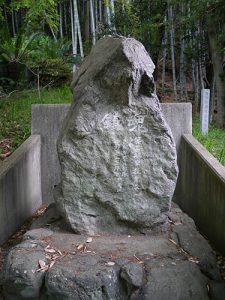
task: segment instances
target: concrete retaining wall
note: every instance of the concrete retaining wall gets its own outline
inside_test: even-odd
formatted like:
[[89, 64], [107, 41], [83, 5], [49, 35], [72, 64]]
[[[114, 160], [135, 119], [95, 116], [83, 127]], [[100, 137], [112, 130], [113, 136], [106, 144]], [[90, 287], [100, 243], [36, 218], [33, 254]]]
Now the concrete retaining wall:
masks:
[[162, 110], [166, 119], [167, 122], [171, 129], [176, 144], [178, 155], [181, 142], [181, 138], [183, 134], [192, 134], [192, 107], [191, 103], [164, 103], [160, 106], [162, 106]]
[[32, 136], [28, 139], [7, 159], [1, 164], [0, 173], [0, 245], [6, 241], [37, 209], [41, 206], [41, 186], [40, 153], [41, 141], [40, 136], [36, 135], [37, 136]]
[[[59, 184], [60, 180], [60, 167], [59, 165], [56, 147], [56, 143], [64, 119], [69, 109], [70, 105], [46, 105], [38, 104], [32, 106], [32, 134], [41, 134], [42, 150], [41, 149], [42, 184], [42, 198], [44, 203], [49, 203], [53, 202], [53, 193], [52, 193], [54, 186]], [[167, 122], [171, 128], [176, 144], [178, 152], [179, 150], [180, 142], [182, 134], [192, 134], [192, 107], [190, 103], [169, 103], [167, 104], [162, 104], [162, 108]]]
[[[32, 136], [21, 146], [1, 165], [0, 172], [0, 244], [2, 243], [21, 226], [22, 223], [34, 213], [36, 209], [40, 207], [42, 198], [44, 203], [49, 203], [53, 201], [53, 189], [60, 181], [60, 167], [58, 161], [56, 147], [56, 143], [63, 121], [69, 109], [69, 105], [34, 105], [32, 108], [32, 134], [37, 134]], [[225, 255], [225, 168], [199, 143], [195, 140], [191, 134], [192, 121], [190, 104], [163, 104], [162, 108], [167, 122], [170, 126], [178, 149], [180, 172], [174, 199], [182, 208], [186, 212], [195, 220], [196, 224], [200, 229], [221, 252]]]
[[194, 220], [196, 224], [203, 234], [205, 234], [221, 253], [225, 254], [225, 168], [191, 135], [185, 135], [182, 139], [180, 157], [180, 161], [181, 165], [180, 170], [180, 175], [178, 187], [178, 191], [179, 197], [178, 202], [183, 210], [189, 214]]
[[60, 167], [56, 148], [56, 144], [60, 130], [62, 126], [63, 121], [69, 109], [70, 105], [62, 105], [58, 104], [54, 105], [32, 105], [32, 113], [31, 134], [39, 134], [41, 137], [41, 145], [42, 143], [41, 151], [42, 189], [42, 195], [43, 203], [49, 203], [53, 202], [53, 190], [55, 185], [59, 184], [60, 180]]

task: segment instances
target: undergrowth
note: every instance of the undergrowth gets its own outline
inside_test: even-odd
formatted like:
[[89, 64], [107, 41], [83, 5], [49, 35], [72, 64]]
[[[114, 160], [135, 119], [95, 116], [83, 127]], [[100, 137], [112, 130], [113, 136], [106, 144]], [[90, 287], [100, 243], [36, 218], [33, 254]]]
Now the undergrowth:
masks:
[[[66, 85], [65, 87], [46, 89], [41, 90], [41, 97], [40, 99], [36, 90], [30, 90], [17, 92], [6, 98], [0, 98], [0, 154], [4, 158], [4, 153], [8, 153], [10, 154], [24, 141], [29, 137], [31, 126], [31, 105], [40, 103], [45, 104], [70, 103], [72, 99], [72, 95], [69, 88]], [[202, 135], [200, 131], [200, 123], [198, 118], [194, 118], [193, 123], [193, 135], [210, 153], [216, 157], [221, 164], [225, 165], [225, 130], [217, 128], [213, 124], [209, 126], [209, 131], [207, 135]]]
[[209, 125], [209, 130], [207, 135], [202, 135], [200, 131], [200, 122], [198, 118], [194, 118], [193, 123], [193, 135], [210, 153], [217, 158], [217, 159], [221, 164], [225, 165], [225, 130], [223, 129], [218, 128], [213, 124]]
[[19, 145], [29, 137], [31, 128], [31, 105], [40, 103], [43, 104], [71, 103], [72, 95], [69, 88], [66, 85], [65, 87], [46, 89], [41, 90], [41, 97], [38, 96], [37, 90], [30, 90], [13, 93], [10, 97], [6, 98], [0, 98], [0, 154], [8, 152], [10, 153], [14, 151]]

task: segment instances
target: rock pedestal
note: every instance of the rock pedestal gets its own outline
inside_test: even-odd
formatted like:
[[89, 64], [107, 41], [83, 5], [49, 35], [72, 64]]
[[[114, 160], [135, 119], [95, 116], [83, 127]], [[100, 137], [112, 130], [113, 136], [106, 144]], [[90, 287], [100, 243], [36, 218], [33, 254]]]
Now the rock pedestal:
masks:
[[75, 232], [80, 233], [131, 233], [146, 232], [164, 223], [171, 204], [171, 200], [176, 184], [177, 175], [176, 148], [170, 130], [165, 122], [155, 90], [153, 77], [154, 65], [142, 44], [131, 38], [125, 38], [105, 37], [98, 42], [75, 76], [72, 85], [74, 96], [74, 101], [66, 118], [58, 143], [58, 152], [60, 160], [62, 180], [55, 197], [59, 210]]
[[0, 282], [3, 286], [4, 300], [126, 300], [221, 300], [225, 299], [225, 289], [216, 265], [215, 255], [207, 242], [197, 231], [193, 221], [178, 208], [173, 208], [169, 216], [171, 225], [167, 233], [161, 234], [154, 232], [151, 236], [135, 235], [101, 235], [89, 236], [73, 234], [56, 230], [56, 220], [51, 224], [50, 218], [47, 223], [48, 228], [34, 229], [26, 233], [21, 244], [14, 247], [10, 252], [5, 261]]

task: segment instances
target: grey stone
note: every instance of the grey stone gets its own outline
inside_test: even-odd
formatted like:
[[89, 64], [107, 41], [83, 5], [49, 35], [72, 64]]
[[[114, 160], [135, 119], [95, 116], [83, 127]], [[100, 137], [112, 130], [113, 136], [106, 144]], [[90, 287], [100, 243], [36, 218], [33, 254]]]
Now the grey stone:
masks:
[[118, 280], [118, 276], [119, 270], [118, 266], [109, 267], [99, 263], [99, 257], [79, 255], [76, 259], [69, 257], [50, 269], [46, 277], [46, 292], [49, 300], [58, 299], [65, 299], [69, 300], [76, 299], [88, 300], [90, 299], [94, 300], [115, 299], [125, 299], [125, 294], [120, 287], [120, 284]]
[[[41, 170], [42, 176], [42, 180], [41, 184], [42, 188], [42, 203], [49, 203], [53, 202], [53, 187], [59, 184], [60, 180], [60, 166], [58, 160], [56, 145], [56, 142], [59, 135], [59, 132], [62, 127], [63, 120], [68, 112], [71, 104], [57, 104], [53, 105], [49, 104], [36, 104], [32, 106], [32, 130], [32, 134], [40, 134], [42, 141]], [[161, 103], [161, 107], [166, 121], [171, 129], [179, 156], [180, 143], [182, 134], [192, 134], [192, 107], [191, 103]], [[177, 201], [179, 201], [179, 194], [178, 197]]]
[[128, 262], [130, 263], [125, 264], [121, 269], [120, 277], [126, 281], [129, 287], [130, 286], [132, 288], [140, 288], [143, 282], [144, 274], [143, 268], [140, 264], [136, 263]]
[[55, 199], [62, 214], [75, 232], [97, 233], [102, 232], [122, 233], [133, 232], [145, 232], [166, 221], [166, 214], [170, 208], [172, 198], [176, 183], [177, 175], [176, 149], [171, 132], [164, 119], [155, 90], [153, 76], [154, 66], [143, 45], [133, 39], [106, 37], [98, 42], [75, 76], [72, 86], [74, 94], [74, 101], [65, 120], [58, 144], [58, 150], [61, 166], [62, 182]]
[[172, 265], [161, 264], [161, 266], [151, 267], [149, 270], [147, 266], [147, 283], [140, 292], [140, 293], [130, 298], [133, 300], [143, 299], [160, 300], [172, 299], [181, 300], [188, 300], [192, 299], [205, 300], [210, 299], [208, 295], [207, 285], [207, 281], [201, 273], [197, 266], [186, 261], [182, 261], [182, 262]]
[[42, 228], [40, 229], [33, 229], [29, 231], [26, 232], [23, 237], [23, 240], [30, 240], [28, 239], [34, 240], [39, 239], [50, 236], [53, 234], [53, 231], [52, 231], [48, 229]]
[[207, 274], [208, 277], [212, 279], [218, 279], [220, 276], [219, 272], [216, 266], [216, 259], [211, 248], [206, 240], [199, 234], [197, 230], [192, 227], [185, 226], [183, 225], [178, 225], [180, 226], [175, 226], [173, 232], [177, 234], [179, 242], [180, 247], [186, 251], [191, 256], [199, 258], [199, 265], [201, 269], [202, 272]]
[[3, 290], [5, 298], [7, 300], [33, 299], [38, 300], [39, 298], [40, 289], [42, 285], [45, 273], [41, 272], [36, 272], [39, 267], [38, 262], [40, 260], [46, 260], [43, 249], [44, 248], [40, 246], [40, 242], [37, 243], [33, 242], [25, 242], [13, 248], [8, 255], [4, 263], [3, 268], [1, 282], [3, 286]]
[[55, 203], [51, 203], [47, 208], [44, 213], [43, 215], [42, 215], [33, 222], [30, 228], [31, 229], [35, 229], [40, 228], [46, 226], [51, 227], [51, 225], [61, 220], [61, 217], [58, 211], [57, 211]]
[[[5, 299], [10, 300], [40, 299], [45, 300], [123, 300], [127, 299], [134, 300], [179, 300], [200, 299], [220, 300], [225, 299], [225, 293], [224, 284], [219, 276], [212, 280], [212, 271], [217, 269], [214, 252], [210, 251], [206, 254], [210, 263], [205, 265], [205, 269], [202, 273], [202, 265], [189, 260], [193, 254], [184, 253], [179, 246], [171, 242], [169, 234], [177, 227], [182, 226], [191, 228], [192, 235], [187, 236], [185, 231], [179, 231], [180, 240], [190, 239], [193, 249], [204, 246], [210, 249], [209, 245], [203, 243], [199, 238], [193, 238], [195, 227], [188, 217], [177, 208], [172, 207], [173, 220], [182, 220], [181, 225], [174, 225], [165, 233], [159, 233], [153, 230], [151, 235], [147, 236], [139, 235], [130, 236], [124, 235], [94, 235], [91, 243], [86, 243], [88, 236], [55, 231], [49, 236], [47, 231], [40, 229], [34, 231], [35, 234], [29, 234], [32, 239], [27, 239], [11, 250], [5, 262], [2, 274], [3, 278], [2, 282]], [[60, 251], [62, 255], [46, 273], [30, 272], [23, 273], [27, 270], [37, 270], [39, 259], [46, 260], [46, 254], [44, 250], [47, 245]], [[81, 244], [85, 244], [88, 251], [79, 251], [76, 247]], [[204, 251], [198, 257], [200, 262], [206, 260]]]

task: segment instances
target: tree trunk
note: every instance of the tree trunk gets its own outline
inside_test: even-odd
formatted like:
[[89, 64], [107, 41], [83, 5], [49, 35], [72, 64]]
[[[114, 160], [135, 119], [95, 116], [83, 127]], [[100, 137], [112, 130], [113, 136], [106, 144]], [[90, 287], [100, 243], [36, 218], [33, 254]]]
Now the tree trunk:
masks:
[[66, 36], [67, 34], [67, 5], [68, 4], [64, 3], [64, 10], [63, 8], [64, 16], [64, 30]]
[[86, 3], [86, 11], [85, 26], [85, 41], [88, 40], [89, 42], [90, 36], [90, 16], [89, 18], [90, 12], [90, 3], [88, 0]]
[[176, 78], [176, 70], [175, 57], [175, 53], [174, 49], [175, 49], [174, 45], [175, 41], [174, 42], [175, 37], [175, 33], [173, 23], [173, 7], [170, 5], [168, 9], [168, 18], [171, 23], [170, 34], [171, 53], [172, 66], [173, 82], [173, 88], [175, 100], [177, 103], [177, 95]]
[[102, 0], [99, 0], [99, 21], [102, 22]]
[[91, 26], [92, 42], [93, 45], [95, 45], [96, 41], [96, 37], [95, 24], [94, 13], [93, 0], [90, 0], [90, 12]]
[[114, 0], [110, 0], [110, 4], [111, 14], [111, 18], [113, 18], [113, 24], [112, 28], [114, 32], [116, 31], [115, 22], [114, 17], [115, 19], [115, 11]]
[[210, 101], [210, 112], [209, 119], [210, 123], [212, 123], [214, 119], [214, 115], [215, 101], [215, 92], [216, 88], [215, 84], [215, 80], [213, 77], [212, 88], [211, 86]]
[[180, 35], [180, 96], [182, 101], [187, 100], [187, 85], [185, 71], [185, 57], [184, 53], [185, 49], [184, 37], [182, 33]]
[[60, 25], [59, 23], [60, 27], [60, 38], [63, 38], [63, 16], [62, 5], [63, 4], [59, 3], [59, 13]]
[[11, 18], [12, 20], [12, 29], [13, 35], [14, 37], [16, 33], [15, 26], [14, 13], [14, 10], [12, 10]]
[[[71, 27], [72, 43], [72, 47], [73, 57], [75, 58], [77, 54], [77, 29], [75, 25], [76, 21], [75, 23], [74, 16], [74, 12], [73, 14], [74, 10], [72, 0], [70, 0], [70, 4], [71, 20]], [[76, 66], [74, 63], [73, 68], [73, 72], [77, 71], [76, 70]]]
[[97, 30], [98, 18], [98, 1], [96, 0], [94, 0], [94, 4], [95, 18], [95, 32]]
[[199, 111], [200, 105], [200, 90], [199, 75], [199, 65], [196, 61], [195, 63], [195, 75], [196, 73], [195, 80], [195, 84], [196, 82], [195, 89], [195, 107], [194, 111], [197, 113]]
[[209, 40], [211, 55], [213, 66], [213, 70], [215, 82], [217, 98], [217, 112], [215, 116], [215, 118], [217, 126], [221, 127], [225, 127], [225, 76], [225, 72], [223, 68], [224, 60], [224, 58], [218, 46], [217, 38], [218, 36], [218, 32], [215, 32], [214, 29], [217, 29], [211, 25], [208, 33], [209, 35]]
[[[164, 94], [165, 90], [165, 74], [166, 64], [167, 48], [167, 30], [165, 27], [165, 32], [164, 34], [162, 43], [163, 49], [162, 56], [163, 54], [162, 70], [162, 94]], [[165, 21], [166, 23], [166, 19], [165, 17]]]
[[79, 42], [80, 50], [80, 55], [82, 59], [84, 58], [83, 45], [81, 33], [81, 31], [79, 17], [77, 4], [77, 0], [74, 0], [74, 16], [77, 30]]
[[110, 30], [111, 28], [111, 17], [109, 4], [109, 0], [106, 0], [105, 7], [105, 12], [106, 22], [109, 28]]

